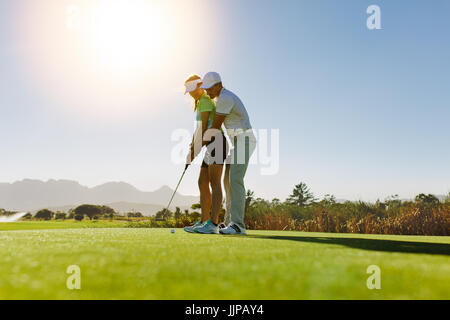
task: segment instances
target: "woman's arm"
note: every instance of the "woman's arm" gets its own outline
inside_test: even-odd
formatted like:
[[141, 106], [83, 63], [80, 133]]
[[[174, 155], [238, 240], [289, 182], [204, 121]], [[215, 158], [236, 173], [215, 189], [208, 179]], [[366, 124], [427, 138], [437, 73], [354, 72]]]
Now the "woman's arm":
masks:
[[193, 136], [193, 140], [191, 144], [190, 153], [189, 157], [188, 155], [188, 161], [189, 159], [191, 163], [200, 152], [203, 146], [202, 141], [203, 141], [203, 137], [205, 133], [208, 128], [208, 122], [210, 115], [210, 111], [206, 111], [201, 113], [201, 126], [200, 128], [200, 123], [197, 124], [197, 128], [196, 129]]

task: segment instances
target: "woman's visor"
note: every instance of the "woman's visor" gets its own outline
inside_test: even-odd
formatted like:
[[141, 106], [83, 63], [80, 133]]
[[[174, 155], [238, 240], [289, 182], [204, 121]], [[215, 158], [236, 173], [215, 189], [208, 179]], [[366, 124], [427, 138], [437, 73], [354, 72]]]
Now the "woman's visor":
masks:
[[202, 80], [201, 79], [197, 79], [195, 80], [189, 81], [185, 83], [185, 87], [186, 89], [185, 94], [186, 94], [195, 90], [200, 82], [201, 84], [202, 82]]

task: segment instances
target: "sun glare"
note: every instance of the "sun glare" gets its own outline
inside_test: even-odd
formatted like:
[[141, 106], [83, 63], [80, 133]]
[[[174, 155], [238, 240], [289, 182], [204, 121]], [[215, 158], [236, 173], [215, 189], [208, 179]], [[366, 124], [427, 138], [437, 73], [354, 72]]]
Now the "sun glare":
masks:
[[191, 70], [191, 66], [202, 61], [207, 51], [207, 42], [201, 41], [193, 45], [193, 30], [205, 30], [201, 33], [205, 38], [209, 38], [203, 17], [205, 8], [196, 0], [77, 0], [70, 4], [64, 1], [53, 1], [31, 2], [18, 11], [17, 21], [21, 21], [18, 36], [24, 44], [20, 54], [25, 63], [29, 78], [41, 95], [58, 108], [81, 114], [96, 115], [121, 118], [125, 115], [138, 115], [148, 111], [148, 105], [157, 103], [161, 91], [168, 92], [176, 84], [183, 81], [187, 69]]
[[92, 51], [98, 62], [102, 67], [114, 68], [118, 70], [128, 70], [138, 68], [145, 68], [151, 65], [153, 60], [161, 59], [158, 55], [160, 48], [165, 46], [169, 36], [167, 28], [171, 27], [160, 21], [162, 15], [158, 11], [158, 7], [152, 7], [151, 3], [142, 1], [117, 1], [111, 1], [103, 2], [93, 8], [92, 17], [91, 39], [92, 43]]

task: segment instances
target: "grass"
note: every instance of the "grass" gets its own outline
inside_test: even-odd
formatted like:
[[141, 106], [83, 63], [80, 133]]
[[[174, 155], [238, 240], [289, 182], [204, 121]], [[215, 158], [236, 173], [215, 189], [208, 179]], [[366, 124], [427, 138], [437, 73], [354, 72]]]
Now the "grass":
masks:
[[54, 220], [50, 221], [23, 221], [7, 223], [0, 223], [0, 231], [23, 230], [65, 229], [82, 228], [103, 228], [122, 227], [127, 223], [124, 221], [119, 221], [115, 220], [111, 221], [107, 220], [91, 221], [86, 220], [80, 221], [71, 220], [61, 221], [57, 221]]
[[[334, 234], [270, 231], [251, 231], [247, 237], [188, 234], [178, 229], [173, 235], [169, 229], [104, 228], [119, 225], [115, 223], [98, 228], [89, 228], [102, 224], [67, 222], [30, 222], [24, 223], [0, 224], [0, 268], [0, 299], [450, 299], [450, 237], [438, 237]], [[81, 269], [81, 290], [70, 291], [66, 287], [68, 265], [78, 265]], [[381, 290], [369, 290], [366, 286], [368, 265], [378, 265], [381, 269]]]

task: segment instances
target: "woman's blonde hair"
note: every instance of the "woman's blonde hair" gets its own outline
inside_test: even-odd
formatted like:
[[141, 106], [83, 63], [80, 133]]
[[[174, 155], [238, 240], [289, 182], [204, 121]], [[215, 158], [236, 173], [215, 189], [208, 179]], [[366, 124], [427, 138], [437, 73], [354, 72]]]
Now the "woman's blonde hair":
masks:
[[185, 82], [186, 83], [194, 80], [198, 80], [202, 78], [201, 77], [197, 75], [193, 75], [189, 77]]
[[[201, 80], [201, 77], [197, 75], [193, 75], [189, 77], [185, 82], [185, 83], [196, 80]], [[194, 111], [196, 111], [197, 107], [197, 102], [199, 101], [194, 100]]]

